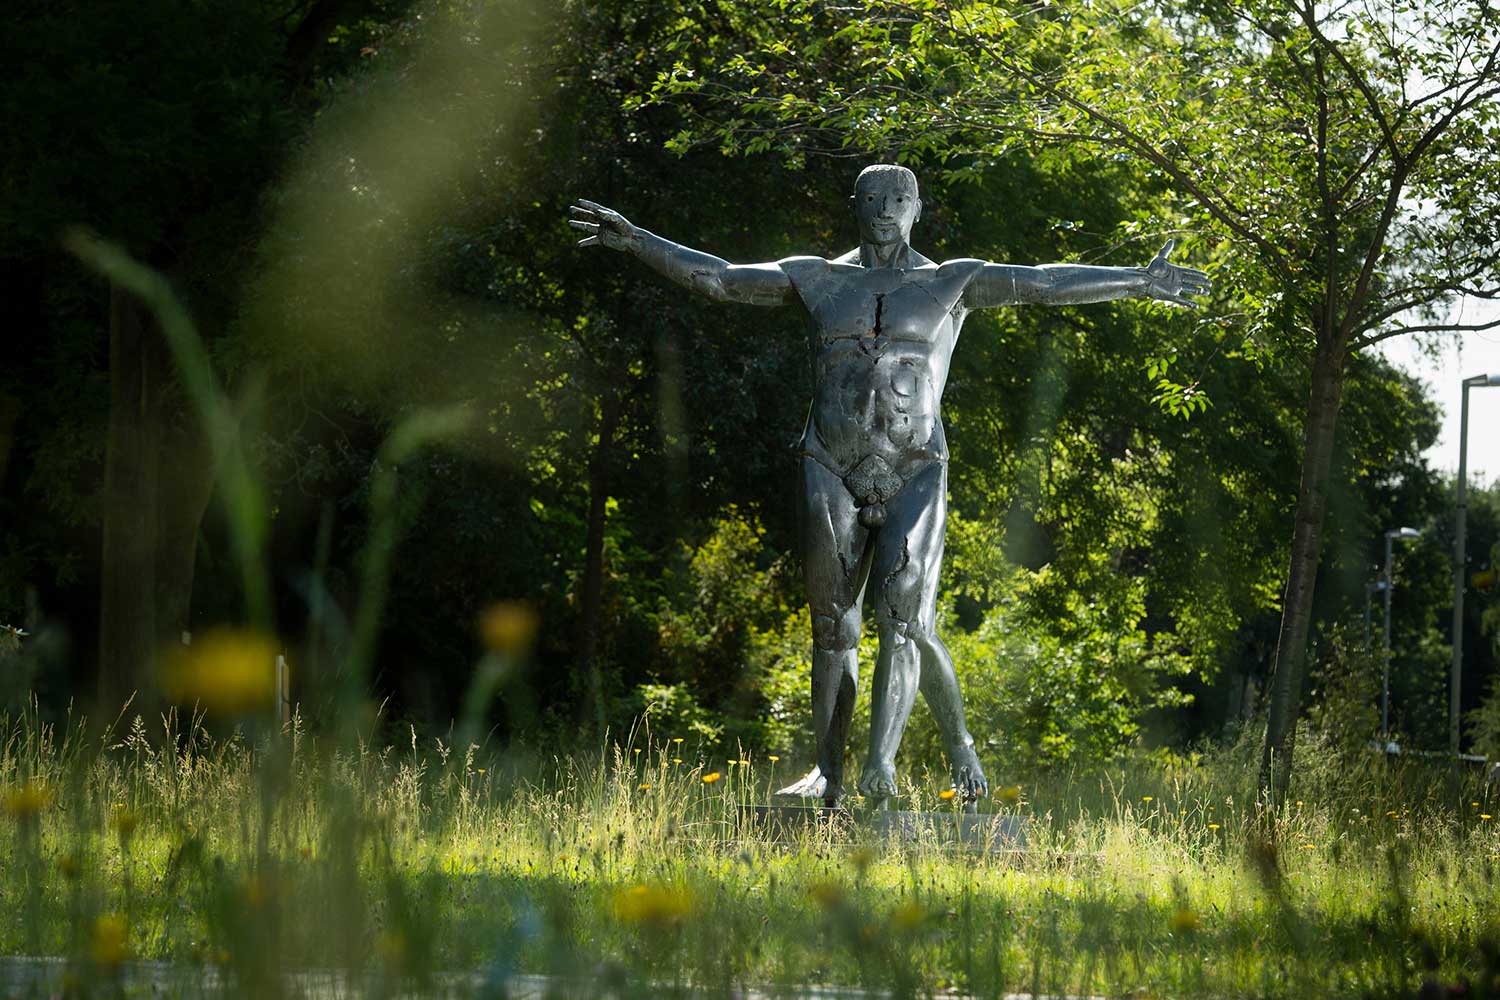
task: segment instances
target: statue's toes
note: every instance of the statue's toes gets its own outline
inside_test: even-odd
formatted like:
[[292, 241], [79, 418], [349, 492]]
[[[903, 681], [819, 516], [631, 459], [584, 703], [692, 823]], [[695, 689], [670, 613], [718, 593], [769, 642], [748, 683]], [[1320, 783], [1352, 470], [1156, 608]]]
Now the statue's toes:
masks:
[[969, 746], [954, 754], [952, 762], [952, 772], [954, 788], [961, 798], [968, 801], [988, 795], [988, 783], [973, 747]]
[[858, 786], [861, 793], [868, 798], [879, 801], [897, 796], [897, 787], [894, 767], [889, 765], [871, 765], [866, 767]]
[[823, 799], [827, 784], [826, 778], [822, 774], [820, 768], [815, 766], [804, 777], [774, 793], [777, 796], [804, 799]]

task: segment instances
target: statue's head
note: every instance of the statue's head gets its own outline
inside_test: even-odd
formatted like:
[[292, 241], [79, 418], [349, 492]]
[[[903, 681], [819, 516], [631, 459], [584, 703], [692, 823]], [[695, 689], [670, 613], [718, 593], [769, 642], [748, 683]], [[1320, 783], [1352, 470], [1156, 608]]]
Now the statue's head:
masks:
[[921, 204], [915, 174], [905, 167], [891, 164], [874, 164], [862, 170], [856, 181], [852, 201], [863, 242], [878, 245], [909, 242], [912, 226], [920, 217]]

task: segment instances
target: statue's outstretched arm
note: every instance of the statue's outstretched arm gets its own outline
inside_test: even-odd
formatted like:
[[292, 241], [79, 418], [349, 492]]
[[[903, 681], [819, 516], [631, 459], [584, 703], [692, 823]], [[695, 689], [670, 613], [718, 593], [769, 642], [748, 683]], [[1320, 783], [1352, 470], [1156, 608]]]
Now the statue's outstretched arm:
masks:
[[1205, 271], [1173, 265], [1167, 258], [1175, 244], [1170, 239], [1149, 265], [1142, 267], [1107, 267], [1065, 264], [1030, 266], [988, 264], [972, 279], [965, 292], [964, 305], [970, 309], [1013, 304], [1082, 304], [1128, 297], [1153, 298], [1184, 306], [1197, 307], [1194, 296], [1206, 295], [1212, 287]]
[[623, 215], [597, 203], [581, 199], [571, 210], [575, 216], [569, 224], [590, 234], [579, 242], [579, 246], [599, 245], [633, 254], [657, 271], [673, 281], [716, 301], [764, 305], [778, 305], [794, 301], [794, 289], [787, 274], [775, 263], [736, 265], [710, 254], [674, 243], [630, 223]]

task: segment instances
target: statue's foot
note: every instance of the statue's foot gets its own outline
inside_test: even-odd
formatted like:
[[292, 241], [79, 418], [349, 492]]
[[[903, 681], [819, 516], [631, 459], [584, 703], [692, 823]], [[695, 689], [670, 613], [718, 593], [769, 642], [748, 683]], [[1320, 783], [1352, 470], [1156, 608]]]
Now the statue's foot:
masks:
[[894, 765], [871, 762], [866, 764], [858, 786], [860, 792], [876, 806], [897, 795], [897, 787]]
[[787, 797], [808, 800], [824, 800], [827, 789], [827, 781], [819, 767], [815, 765], [804, 777], [774, 793], [778, 797]]
[[988, 785], [973, 744], [967, 744], [949, 755], [954, 789], [959, 798], [966, 802], [971, 802], [988, 794]]

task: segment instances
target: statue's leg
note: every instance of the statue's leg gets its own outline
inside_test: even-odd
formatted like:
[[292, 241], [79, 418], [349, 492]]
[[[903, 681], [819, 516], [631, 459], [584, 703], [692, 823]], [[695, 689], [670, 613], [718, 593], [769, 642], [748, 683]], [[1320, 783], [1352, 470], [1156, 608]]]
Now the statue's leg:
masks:
[[948, 755], [955, 790], [968, 802], [988, 793], [988, 786], [976, 753], [973, 738], [967, 730], [962, 699], [951, 655], [935, 630], [914, 640], [921, 653], [921, 691], [937, 725]]
[[858, 675], [857, 648], [861, 631], [860, 608], [865, 579], [869, 570], [868, 531], [858, 524], [856, 507], [840, 479], [815, 460], [803, 458], [799, 520], [805, 578], [812, 621], [813, 655], [811, 686], [818, 766], [801, 781], [782, 790], [782, 794], [821, 798], [828, 805], [837, 805], [844, 789], [843, 760], [854, 706]]
[[946, 466], [936, 465], [915, 476], [889, 505], [889, 518], [877, 540], [872, 571], [881, 643], [872, 693], [871, 746], [860, 788], [868, 795], [881, 791], [895, 793], [894, 760], [918, 685], [934, 716], [948, 754], [956, 789], [969, 800], [988, 790], [965, 720], [962, 701], [951, 656], [935, 629], [936, 597], [944, 544], [946, 516]]
[[909, 480], [898, 495], [887, 503], [887, 519], [875, 539], [872, 561], [873, 601], [879, 636], [879, 648], [871, 688], [870, 746], [859, 785], [862, 794], [878, 801], [896, 794], [895, 757], [920, 684], [922, 665], [918, 639], [931, 633], [945, 518], [944, 496], [946, 467], [936, 463]]

